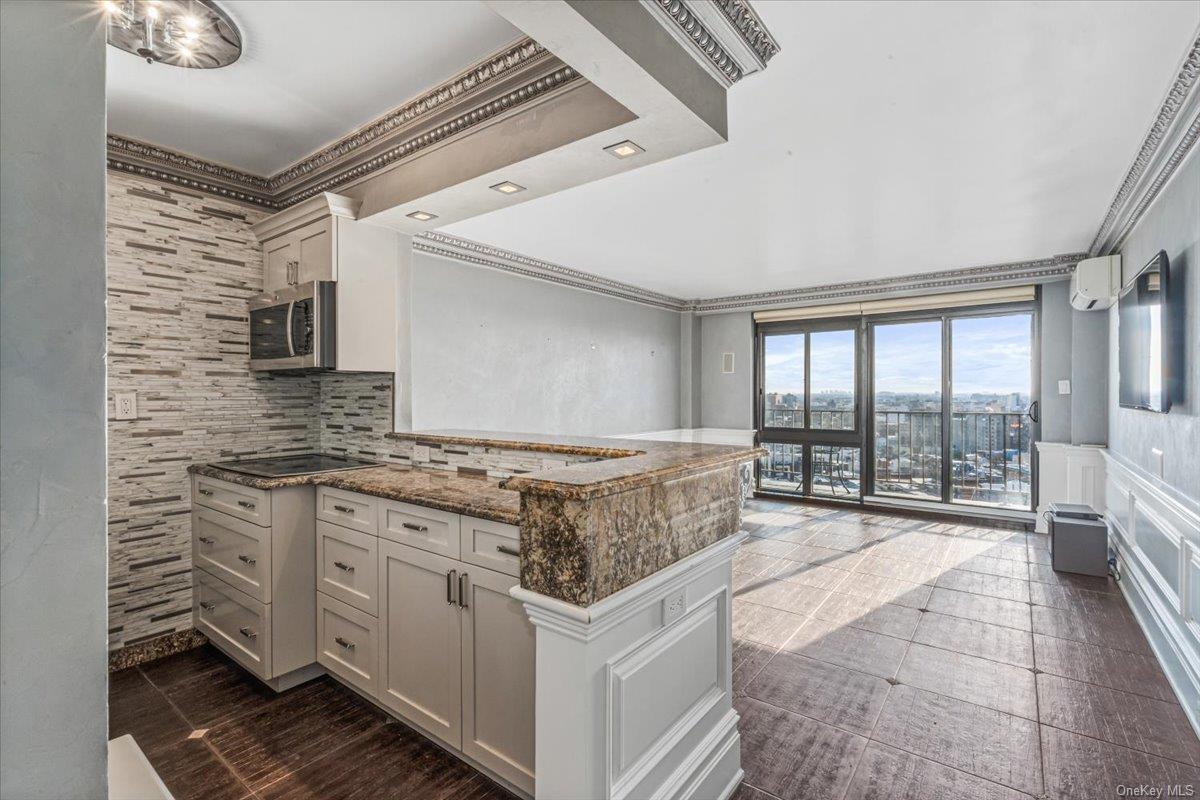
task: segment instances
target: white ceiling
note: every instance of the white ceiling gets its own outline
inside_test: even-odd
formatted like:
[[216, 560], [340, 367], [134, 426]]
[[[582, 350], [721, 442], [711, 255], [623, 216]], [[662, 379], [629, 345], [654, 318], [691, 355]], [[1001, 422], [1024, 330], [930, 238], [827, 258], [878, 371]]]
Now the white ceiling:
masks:
[[109, 46], [107, 62], [108, 131], [263, 175], [273, 173], [456, 74], [480, 58], [521, 37], [520, 32], [476, 0], [408, 0], [404, 2], [277, 2], [266, 0], [221, 2], [242, 31], [244, 50], [239, 62], [217, 70], [183, 69], [147, 64], [137, 57]]
[[680, 297], [710, 297], [1029, 259], [1086, 249], [1150, 125], [1200, 20], [1200, 2], [803, 3], [758, 1], [756, 8], [784, 48], [764, 73], [748, 77], [730, 91], [728, 143], [447, 226], [446, 232]]

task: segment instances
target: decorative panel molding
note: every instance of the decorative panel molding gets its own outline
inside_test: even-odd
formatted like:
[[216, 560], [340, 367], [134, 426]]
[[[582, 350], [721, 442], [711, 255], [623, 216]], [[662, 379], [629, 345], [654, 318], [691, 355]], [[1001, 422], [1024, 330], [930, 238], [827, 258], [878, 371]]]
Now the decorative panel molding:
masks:
[[1134, 161], [1127, 172], [1089, 248], [1091, 255], [1110, 254], [1119, 250], [1146, 210], [1173, 175], [1200, 136], [1200, 32], [1197, 32], [1183, 60]]
[[1182, 495], [1122, 457], [1105, 451], [1107, 477], [1106, 514], [1110, 532], [1110, 544], [1116, 551], [1122, 575], [1120, 585], [1193, 726], [1200, 735], [1200, 622], [1197, 618], [1200, 606], [1200, 501]]
[[259, 176], [143, 142], [111, 134], [107, 138], [108, 168], [117, 171], [273, 210], [285, 208], [323, 192], [342, 187], [392, 165], [450, 137], [463, 135], [503, 114], [509, 114], [582, 80], [581, 76], [528, 37], [476, 63], [462, 73], [271, 176]]

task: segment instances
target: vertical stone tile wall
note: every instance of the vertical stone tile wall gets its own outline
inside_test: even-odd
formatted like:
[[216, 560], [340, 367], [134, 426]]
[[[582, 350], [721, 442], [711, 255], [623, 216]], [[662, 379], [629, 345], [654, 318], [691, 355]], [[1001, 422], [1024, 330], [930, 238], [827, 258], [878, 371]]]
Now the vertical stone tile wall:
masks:
[[[261, 211], [110, 172], [108, 176], [107, 272], [108, 276], [108, 504], [110, 647], [115, 648], [191, 627], [190, 496], [186, 468], [190, 463], [317, 449], [319, 438], [313, 415], [319, 391], [314, 377], [275, 377], [249, 373], [247, 299], [261, 290], [261, 253], [248, 225], [264, 216]], [[138, 419], [126, 421], [115, 420], [114, 392], [137, 391]]]

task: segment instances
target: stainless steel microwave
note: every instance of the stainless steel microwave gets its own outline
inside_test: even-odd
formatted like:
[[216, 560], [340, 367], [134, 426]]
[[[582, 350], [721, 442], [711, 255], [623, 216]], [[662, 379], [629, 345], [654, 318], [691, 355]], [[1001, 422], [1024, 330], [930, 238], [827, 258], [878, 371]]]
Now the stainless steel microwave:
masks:
[[314, 281], [259, 295], [251, 299], [249, 304], [250, 326], [250, 370], [255, 371], [331, 370], [336, 368], [336, 283], [332, 281]]

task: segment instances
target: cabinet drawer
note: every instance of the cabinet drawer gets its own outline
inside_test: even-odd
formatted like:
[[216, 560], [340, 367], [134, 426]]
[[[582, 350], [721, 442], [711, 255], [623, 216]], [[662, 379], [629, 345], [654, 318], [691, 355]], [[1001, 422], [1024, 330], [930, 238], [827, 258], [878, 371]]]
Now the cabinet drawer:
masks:
[[194, 506], [192, 514], [192, 553], [194, 566], [200, 567], [239, 590], [263, 603], [271, 603], [271, 530], [206, 507]]
[[395, 501], [380, 501], [380, 535], [394, 541], [424, 550], [457, 559], [460, 554], [460, 518], [457, 514]]
[[271, 606], [257, 601], [201, 569], [194, 569], [193, 616], [195, 627], [206, 635], [226, 653], [256, 675], [265, 679], [273, 677], [271, 659]]
[[271, 525], [271, 508], [269, 492], [196, 474], [193, 478], [193, 503], [205, 506], [264, 527]]
[[317, 572], [317, 590], [372, 615], [378, 615], [378, 540], [375, 536], [351, 530], [319, 520], [316, 524], [317, 546], [316, 560]]
[[513, 576], [519, 576], [520, 570], [519, 551], [519, 527], [508, 524], [465, 516], [461, 516], [461, 561], [473, 564]]
[[317, 592], [317, 661], [340, 677], [371, 695], [375, 695], [378, 682], [378, 619], [321, 592]]
[[333, 523], [347, 528], [365, 533], [373, 534], [377, 533], [377, 498], [366, 495], [317, 486], [316, 515], [318, 519]]

